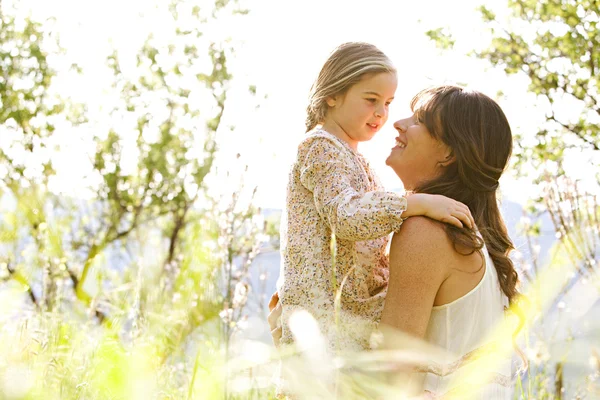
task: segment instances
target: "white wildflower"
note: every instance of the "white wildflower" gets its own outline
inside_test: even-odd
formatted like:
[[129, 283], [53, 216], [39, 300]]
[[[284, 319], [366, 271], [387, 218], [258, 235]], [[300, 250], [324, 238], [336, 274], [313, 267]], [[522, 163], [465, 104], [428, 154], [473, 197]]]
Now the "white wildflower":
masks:
[[527, 348], [526, 351], [527, 358], [533, 361], [533, 364], [540, 365], [546, 362], [550, 359], [550, 356], [547, 345], [541, 341], [537, 341], [533, 348]]
[[228, 324], [233, 318], [233, 310], [232, 308], [228, 308], [223, 310], [218, 314], [224, 323]]
[[233, 308], [240, 308], [246, 303], [250, 289], [249, 285], [244, 282], [238, 282], [235, 287], [233, 301]]

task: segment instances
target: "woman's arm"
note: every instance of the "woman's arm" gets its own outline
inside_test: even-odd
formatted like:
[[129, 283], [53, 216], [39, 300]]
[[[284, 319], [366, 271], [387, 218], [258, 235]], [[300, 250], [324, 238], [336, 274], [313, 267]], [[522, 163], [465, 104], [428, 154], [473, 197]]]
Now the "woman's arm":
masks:
[[424, 337], [437, 293], [443, 282], [449, 275], [449, 267], [453, 260], [453, 247], [442, 225], [424, 217], [413, 217], [406, 220], [401, 230], [394, 234], [390, 249], [390, 278], [381, 323], [419, 338]]
[[[425, 217], [413, 217], [406, 220], [399, 232], [395, 232], [390, 249], [390, 275], [387, 294], [380, 324], [380, 331], [383, 335], [382, 349], [396, 351], [407, 351], [411, 353], [426, 352], [420, 355], [426, 356], [427, 351], [422, 340], [425, 336], [433, 306], [439, 289], [449, 275], [448, 258], [449, 251], [454, 251], [442, 225]], [[415, 360], [414, 355], [406, 358], [405, 362], [400, 362], [386, 376], [388, 383], [406, 392], [406, 396], [416, 396], [422, 394], [421, 384], [412, 372]]]

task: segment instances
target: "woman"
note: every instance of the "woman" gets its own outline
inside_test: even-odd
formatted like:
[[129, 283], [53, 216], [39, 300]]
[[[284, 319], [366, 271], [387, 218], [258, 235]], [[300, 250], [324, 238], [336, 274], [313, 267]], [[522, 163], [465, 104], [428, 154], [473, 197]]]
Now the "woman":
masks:
[[[416, 192], [444, 195], [466, 204], [470, 209], [478, 230], [447, 226], [424, 217], [412, 217], [406, 221], [398, 233], [394, 234], [390, 249], [390, 276], [381, 324], [388, 345], [392, 340], [383, 327], [390, 327], [424, 340], [446, 350], [452, 356], [419, 367], [420, 389], [435, 396], [462, 397], [469, 391], [477, 398], [502, 399], [510, 397], [510, 361], [505, 357], [482, 363], [496, 346], [492, 338], [496, 327], [503, 325], [505, 308], [516, 298], [517, 275], [508, 253], [513, 247], [500, 213], [496, 196], [498, 181], [508, 162], [512, 148], [511, 130], [503, 112], [493, 100], [482, 94], [454, 86], [443, 86], [421, 91], [411, 102], [413, 116], [393, 124], [398, 131], [396, 144], [386, 162], [402, 180], [406, 189]], [[273, 325], [278, 313], [276, 308], [269, 317], [275, 341], [279, 333]]]
[[444, 86], [422, 91], [410, 102], [414, 115], [393, 124], [398, 131], [397, 144], [385, 162], [399, 175], [407, 190], [421, 193], [442, 194], [464, 203], [471, 209], [478, 231], [446, 226], [423, 217], [410, 218], [394, 236], [390, 249], [390, 277], [381, 324], [397, 329], [443, 348], [453, 355], [448, 360], [421, 368], [424, 390], [436, 395], [448, 395], [468, 392], [473, 384], [468, 377], [474, 376], [481, 387], [474, 387], [476, 397], [490, 399], [510, 398], [510, 361], [501, 355], [494, 362], [488, 357], [497, 346], [493, 336], [503, 325], [505, 309], [517, 296], [517, 274], [508, 254], [513, 247], [500, 213], [496, 195], [499, 179], [507, 165], [512, 149], [512, 135], [507, 119], [497, 103], [485, 95], [453, 86]]

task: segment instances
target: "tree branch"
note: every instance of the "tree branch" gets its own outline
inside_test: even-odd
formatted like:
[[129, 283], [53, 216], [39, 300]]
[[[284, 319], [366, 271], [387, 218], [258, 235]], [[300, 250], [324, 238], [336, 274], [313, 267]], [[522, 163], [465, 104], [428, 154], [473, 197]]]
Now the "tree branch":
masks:
[[554, 114], [547, 118], [547, 120], [556, 122], [560, 125], [565, 129], [573, 133], [583, 141], [591, 146], [596, 151], [600, 150], [600, 146], [596, 143], [587, 137], [586, 136], [582, 129], [572, 125], [568, 125], [562, 122], [557, 120]]
[[[83, 290], [80, 286], [80, 281], [76, 275], [73, 271], [69, 266], [65, 264], [68, 273], [72, 283], [77, 298], [81, 300], [81, 296], [77, 294], [83, 292]], [[101, 323], [105, 321], [106, 315], [102, 312], [95, 308], [94, 307], [94, 312], [96, 317], [98, 318]], [[85, 292], [85, 299], [89, 301], [86, 302], [86, 306], [91, 306], [91, 299], [89, 295]]]
[[10, 275], [10, 277], [25, 286], [29, 297], [36, 308], [40, 309], [39, 299], [37, 299], [30, 286], [29, 283], [23, 275], [22, 275], [11, 266], [10, 263], [7, 263], [7, 269]]

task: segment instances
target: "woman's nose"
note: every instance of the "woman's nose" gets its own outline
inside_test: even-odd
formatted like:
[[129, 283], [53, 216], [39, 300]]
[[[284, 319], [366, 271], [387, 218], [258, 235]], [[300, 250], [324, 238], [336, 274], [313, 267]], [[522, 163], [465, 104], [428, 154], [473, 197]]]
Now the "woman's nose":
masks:
[[395, 129], [401, 132], [405, 132], [406, 130], [406, 120], [402, 119], [404, 120], [399, 120], [395, 122], [394, 123], [393, 125]]

